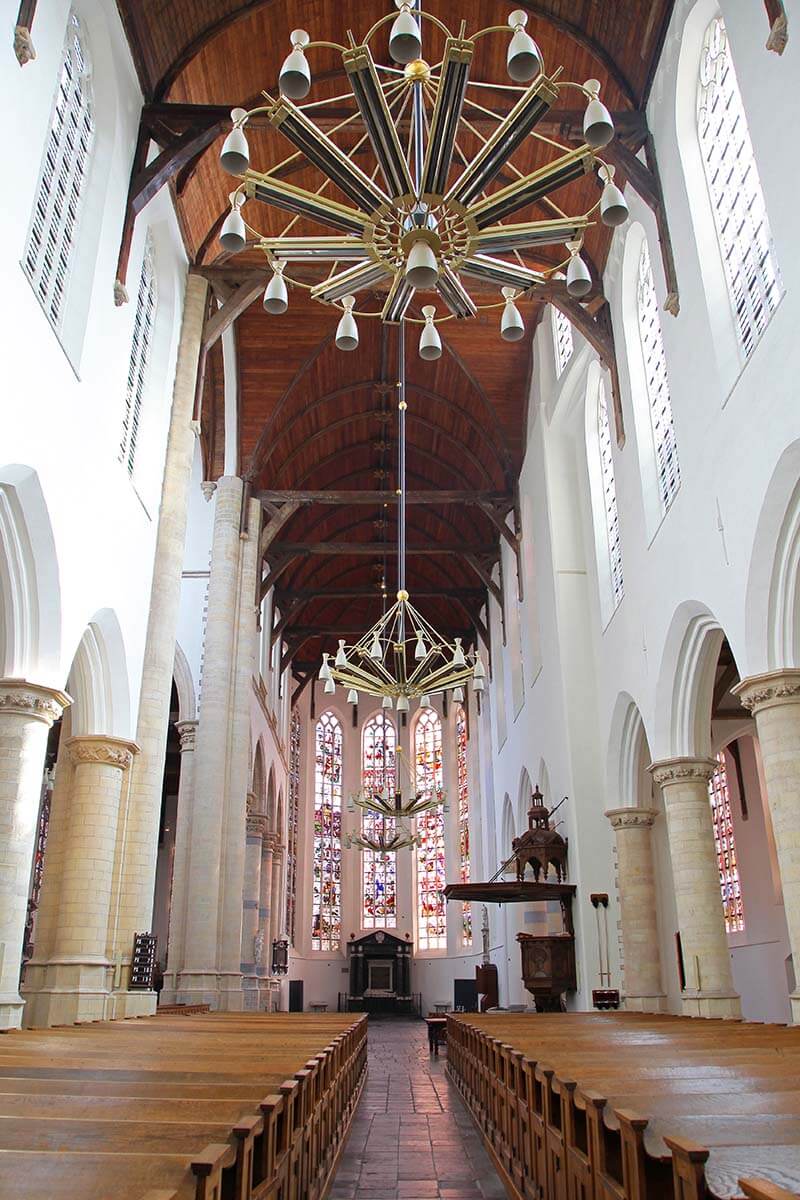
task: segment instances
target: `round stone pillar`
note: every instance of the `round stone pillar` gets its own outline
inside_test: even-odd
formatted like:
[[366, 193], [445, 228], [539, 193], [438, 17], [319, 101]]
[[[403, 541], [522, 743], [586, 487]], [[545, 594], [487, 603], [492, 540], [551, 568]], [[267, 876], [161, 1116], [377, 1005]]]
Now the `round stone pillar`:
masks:
[[108, 1001], [111, 992], [109, 926], [117, 833], [124, 776], [139, 748], [132, 742], [106, 735], [78, 735], [65, 744], [72, 766], [67, 818], [64, 824], [62, 869], [58, 883], [58, 901], [52, 947], [46, 964], [37, 970], [37, 979], [26, 992], [29, 996], [25, 1023], [30, 1026], [50, 1026], [101, 1020], [109, 1016]]
[[176, 998], [178, 975], [183, 965], [185, 936], [189, 851], [191, 835], [193, 798], [194, 794], [194, 769], [197, 720], [176, 722], [176, 729], [179, 734], [181, 757], [171, 893], [167, 966], [161, 998], [163, 1004], [174, 1003]]
[[762, 758], [768, 803], [773, 829], [781, 880], [787, 925], [797, 984], [790, 998], [794, 1024], [800, 1024], [800, 669], [787, 669], [745, 679], [733, 689], [743, 705], [754, 715]]
[[48, 731], [70, 700], [65, 693], [17, 679], [0, 680], [0, 1029], [19, 1028], [22, 1020], [23, 1001], [19, 993], [19, 979], [32, 859], [36, 834]]
[[657, 917], [657, 907], [651, 838], [651, 828], [657, 815], [656, 811], [635, 807], [606, 811], [616, 837], [619, 900], [624, 959], [624, 989], [625, 1007], [630, 1010], [648, 1012], [664, 1011], [666, 999], [662, 984]]
[[260, 885], [256, 963], [256, 974], [261, 982], [260, 1007], [270, 1003], [270, 991], [265, 981], [271, 972], [271, 903], [273, 858], [275, 838], [275, 834], [264, 834], [262, 841], [263, 847], [260, 876]]
[[261, 881], [264, 834], [266, 830], [266, 819], [263, 815], [250, 813], [247, 817], [246, 826], [245, 869], [243, 895], [243, 910], [241, 948], [241, 970], [243, 978], [243, 987], [247, 992], [256, 989], [255, 1003], [245, 999], [245, 1009], [258, 1007], [257, 987], [257, 970], [263, 955], [262, 940], [259, 936], [260, 922], [259, 914], [261, 891]]
[[649, 768], [655, 782], [661, 787], [665, 806], [676, 907], [680, 931], [686, 984], [682, 994], [683, 1013], [687, 1015], [710, 1017], [739, 1017], [741, 1013], [740, 999], [733, 986], [730, 952], [728, 947], [721, 896], [719, 871], [707, 783], [719, 765], [715, 760], [680, 757], [653, 763]]

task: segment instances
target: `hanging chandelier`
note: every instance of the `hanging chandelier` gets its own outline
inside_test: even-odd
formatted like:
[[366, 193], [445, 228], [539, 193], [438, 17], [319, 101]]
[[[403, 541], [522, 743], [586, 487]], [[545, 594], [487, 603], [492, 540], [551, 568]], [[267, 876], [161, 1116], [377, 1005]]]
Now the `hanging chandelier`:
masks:
[[[313, 40], [304, 30], [295, 30], [279, 78], [280, 95], [253, 109], [233, 109], [233, 127], [220, 151], [222, 168], [240, 178], [219, 238], [226, 252], [238, 253], [250, 243], [265, 255], [272, 272], [262, 302], [268, 314], [287, 312], [290, 288], [306, 289], [314, 300], [341, 312], [334, 340], [340, 350], [353, 352], [359, 345], [358, 318], [372, 318], [399, 326], [398, 401], [399, 425], [398, 589], [394, 605], [352, 646], [341, 639], [332, 663], [325, 653], [320, 673], [326, 695], [334, 694], [337, 683], [347, 689], [347, 702], [358, 703], [359, 693], [382, 698], [382, 707], [406, 713], [413, 698], [428, 706], [433, 695], [449, 691], [460, 702], [469, 681], [477, 693], [485, 690], [486, 669], [478, 653], [443, 637], [411, 603], [406, 584], [406, 433], [405, 324], [420, 325], [419, 355], [433, 361], [443, 354], [438, 325], [500, 308], [500, 337], [513, 342], [525, 336], [518, 298], [534, 297], [552, 277], [565, 279], [567, 293], [576, 300], [589, 296], [593, 278], [579, 251], [595, 214], [609, 227], [623, 224], [629, 213], [611, 167], [596, 156], [615, 134], [596, 79], [580, 83], [562, 80], [560, 68], [548, 76], [539, 48], [526, 29], [527, 13], [516, 9], [505, 26], [491, 26], [466, 37], [466, 21], [456, 35], [438, 18], [406, 0], [394, 0], [398, 10], [377, 20], [359, 43], [348, 30], [349, 45]], [[583, 123], [584, 144], [573, 149], [537, 131], [564, 88], [578, 89], [587, 102]], [[289, 157], [262, 172], [251, 167], [246, 125], [264, 120], [295, 148]], [[306, 101], [312, 82], [307, 53], [319, 49], [340, 53], [347, 93]], [[508, 37], [506, 61], [510, 84], [470, 78], [477, 42], [488, 35]], [[599, 199], [586, 213], [567, 214], [550, 198], [553, 192], [595, 172], [602, 186]], [[279, 237], [265, 236], [244, 219], [243, 206], [252, 199], [291, 215]], [[564, 245], [565, 257], [555, 265], [535, 270], [525, 264], [521, 254], [547, 245]], [[531, 137], [553, 160], [526, 173], [512, 159]], [[326, 133], [308, 113], [350, 101], [354, 110]], [[422, 21], [429, 22], [443, 39], [442, 59], [430, 64], [422, 58]], [[287, 181], [288, 172], [312, 166], [324, 177], [315, 192]], [[394, 65], [376, 64], [371, 45], [390, 21], [388, 49]], [[500, 116], [475, 98], [482, 89], [509, 97], [510, 109]], [[536, 204], [546, 209], [547, 219], [510, 223], [507, 219]], [[475, 302], [463, 280], [500, 294], [484, 303]], [[296, 236], [291, 233], [298, 220], [324, 227], [323, 235]], [[354, 161], [368, 142], [376, 165], [369, 175]], [[497, 122], [486, 137], [474, 123], [488, 118]], [[398, 132], [405, 120], [409, 126], [405, 143]], [[328, 194], [333, 185], [347, 202]], [[479, 146], [470, 157], [462, 146]]]
[[[449, 811], [445, 792], [437, 787], [426, 794], [416, 790], [412, 781], [410, 768], [406, 762], [402, 749], [397, 747], [398, 776], [396, 789], [392, 792], [388, 786], [380, 792], [370, 789], [363, 789], [350, 795], [348, 810], [353, 812], [357, 807], [378, 817], [381, 823], [375, 833], [346, 834], [345, 839], [346, 848], [353, 846], [379, 853], [387, 853], [404, 848], [412, 848], [418, 844], [419, 836], [408, 829], [407, 824], [423, 814], [441, 806], [445, 813]], [[404, 790], [411, 793], [404, 799]]]
[[[565, 278], [568, 295], [581, 300], [592, 290], [592, 277], [580, 254], [585, 233], [597, 212], [605, 225], [620, 226], [628, 216], [627, 204], [613, 179], [614, 169], [596, 156], [615, 134], [597, 79], [579, 83], [562, 80], [560, 68], [548, 76], [539, 48], [526, 30], [527, 13], [512, 11], [505, 26], [491, 26], [466, 37], [466, 21], [455, 36], [440, 19], [405, 0], [394, 0], [399, 12], [378, 19], [359, 44], [348, 30], [349, 45], [312, 40], [305, 30], [295, 30], [279, 78], [280, 95], [253, 109], [233, 109], [233, 127], [220, 151], [222, 168], [240, 178], [219, 238], [227, 252], [243, 251], [249, 240], [264, 253], [272, 272], [262, 301], [267, 313], [282, 314], [289, 308], [289, 286], [309, 290], [312, 298], [341, 312], [335, 340], [340, 350], [354, 351], [359, 343], [357, 317], [398, 324], [404, 317], [421, 327], [419, 354], [433, 361], [443, 353], [437, 326], [446, 320], [472, 318], [481, 310], [501, 308], [500, 334], [508, 342], [521, 339], [525, 327], [516, 300], [534, 295], [552, 277]], [[584, 144], [574, 149], [536, 131], [565, 88], [578, 89], [587, 102], [583, 124]], [[296, 150], [289, 157], [263, 171], [252, 168], [245, 126], [258, 119], [279, 131]], [[304, 102], [313, 84], [307, 53], [320, 48], [340, 53], [348, 93]], [[488, 35], [509, 37], [506, 59], [510, 83], [470, 79], [477, 42]], [[560, 188], [595, 172], [602, 186], [599, 199], [586, 213], [567, 214], [549, 197]], [[281, 236], [264, 236], [243, 217], [243, 205], [253, 199], [292, 215]], [[517, 169], [512, 158], [531, 137], [555, 157], [530, 173]], [[562, 262], [536, 271], [523, 263], [522, 251], [561, 244], [566, 252]], [[445, 38], [442, 59], [431, 65], [422, 58], [422, 21], [427, 21]], [[326, 133], [308, 113], [350, 101], [355, 110]], [[285, 174], [310, 164], [324, 177], [315, 192], [289, 182]], [[370, 45], [390, 21], [388, 49], [395, 66], [376, 63]], [[514, 102], [504, 116], [477, 100], [481, 89], [508, 96]], [[466, 289], [465, 278], [496, 290], [501, 298], [478, 304]], [[548, 219], [508, 224], [508, 218], [535, 204], [546, 208]], [[325, 228], [322, 236], [289, 236], [300, 219]], [[354, 161], [368, 141], [376, 164], [369, 175]], [[437, 303], [426, 303], [416, 316], [409, 311], [417, 293], [430, 293]], [[486, 137], [474, 122], [497, 121]], [[512, 182], [493, 188], [502, 172], [513, 175]], [[410, 129], [404, 145], [398, 130], [404, 119]], [[478, 142], [480, 148], [470, 157], [462, 147]], [[348, 203], [327, 194], [333, 184]], [[308, 283], [309, 269], [321, 278]]]

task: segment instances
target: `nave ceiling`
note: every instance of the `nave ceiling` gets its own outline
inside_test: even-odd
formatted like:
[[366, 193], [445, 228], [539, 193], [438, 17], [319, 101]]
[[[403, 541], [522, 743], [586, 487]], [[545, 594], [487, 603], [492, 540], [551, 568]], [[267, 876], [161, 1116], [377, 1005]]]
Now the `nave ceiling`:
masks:
[[[382, 578], [394, 597], [396, 530], [396, 407], [391, 403], [396, 377], [397, 331], [374, 320], [360, 322], [360, 347], [353, 355], [337, 351], [332, 341], [339, 314], [293, 288], [286, 315], [265, 315], [256, 294], [234, 322], [239, 382], [239, 469], [255, 491], [388, 491], [390, 498], [357, 505], [302, 503], [281, 526], [265, 555], [264, 580], [275, 579], [288, 660], [300, 674], [341, 636], [363, 630], [380, 614]], [[266, 274], [263, 256], [255, 249], [231, 259], [217, 240], [232, 181], [219, 166], [218, 154], [232, 107], [257, 104], [262, 89], [277, 96], [279, 72], [293, 28], [304, 27], [317, 39], [343, 40], [348, 28], [358, 35], [389, 9], [386, 4], [361, 0], [117, 0], [145, 98], [139, 168], [144, 168], [149, 137], [161, 147], [163, 170], [156, 182], [171, 186], [190, 262], [210, 278], [214, 311]], [[533, 333], [547, 306], [541, 301], [524, 301], [525, 338], [513, 344], [499, 339], [497, 310], [440, 327], [445, 352], [437, 362], [422, 362], [416, 353], [417, 327], [408, 334], [408, 486], [412, 492], [473, 493], [470, 504], [455, 498], [409, 505], [409, 588], [427, 617], [446, 632], [471, 636], [485, 601], [486, 580], [499, 556], [500, 525], [514, 510], [515, 487], [524, 451]], [[562, 64], [567, 79], [599, 78], [619, 134], [609, 154], [623, 180], [647, 137], [644, 108], [674, 0], [543, 0], [522, 4], [549, 71]], [[207, 478], [222, 473], [224, 433], [221, 341], [207, 352], [202, 400], [203, 445]], [[582, 309], [572, 300], [572, 318], [609, 347], [610, 327], [600, 281], [613, 232], [598, 222], [588, 230], [585, 255], [594, 279], [593, 291]], [[321, 50], [310, 56], [314, 82], [309, 100], [325, 99], [345, 92], [335, 51]], [[287, 156], [287, 143], [263, 122], [249, 126], [252, 164], [263, 170]], [[505, 81], [505, 37], [479, 41], [471, 78]], [[579, 145], [582, 114], [579, 94], [550, 115], [546, 134]], [[585, 212], [598, 198], [598, 183], [592, 174], [560, 190], [557, 202], [568, 212]], [[462, 9], [471, 30], [506, 22], [512, 3], [473, 0]], [[265, 234], [280, 235], [289, 218], [253, 201], [248, 216]], [[529, 137], [513, 162], [527, 172], [548, 160], [547, 147]], [[563, 257], [558, 246], [525, 252], [525, 266], [552, 265]], [[291, 165], [291, 182], [314, 191], [322, 179], [314, 168]], [[458, 14], [450, 1], [426, 0], [425, 9], [452, 25]], [[486, 89], [481, 102], [496, 112], [507, 112], [508, 98]], [[321, 108], [322, 127], [353, 109]], [[291, 229], [294, 236], [321, 231], [302, 219]], [[552, 214], [533, 207], [514, 219], [533, 220]], [[441, 38], [431, 34], [428, 57], [435, 61]], [[358, 162], [369, 174], [375, 161], [359, 150]], [[462, 148], [471, 156], [481, 143], [473, 136]], [[275, 524], [282, 499], [264, 517]], [[475, 118], [476, 128], [491, 127], [491, 117]], [[475, 286], [476, 300], [497, 299]], [[348, 150], [362, 130], [339, 143]], [[385, 38], [377, 49], [386, 59]]]

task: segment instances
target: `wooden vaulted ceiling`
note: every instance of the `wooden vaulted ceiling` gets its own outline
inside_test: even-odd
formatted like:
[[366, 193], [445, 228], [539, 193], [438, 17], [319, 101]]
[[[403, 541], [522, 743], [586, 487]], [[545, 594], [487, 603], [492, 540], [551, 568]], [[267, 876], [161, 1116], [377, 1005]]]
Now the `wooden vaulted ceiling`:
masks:
[[[235, 322], [239, 379], [239, 468], [255, 492], [272, 492], [265, 519], [280, 531], [266, 551], [264, 579], [275, 583], [288, 654], [298, 669], [317, 660], [323, 645], [366, 627], [379, 613], [382, 579], [391, 596], [395, 587], [396, 503], [396, 328], [362, 320], [360, 349], [344, 355], [332, 345], [337, 316], [293, 289], [285, 316], [268, 317], [256, 301]], [[528, 335], [516, 344], [499, 340], [497, 311], [440, 327], [445, 351], [437, 363], [419, 361], [414, 330], [408, 336], [408, 481], [411, 492], [449, 492], [440, 503], [411, 504], [409, 511], [409, 588], [428, 618], [449, 630], [469, 633], [480, 623], [487, 579], [498, 556], [499, 526], [514, 508], [514, 490], [524, 450], [532, 335], [543, 308], [541, 301], [522, 304]], [[306, 27], [315, 39], [343, 40], [347, 29], [362, 33], [390, 8], [390, 0], [117, 0], [146, 100], [150, 137], [185, 136], [188, 149], [179, 171], [169, 177], [190, 262], [208, 275], [220, 304], [265, 263], [254, 251], [230, 260], [216, 240], [232, 182], [219, 167], [218, 152], [231, 107], [256, 105], [262, 89], [276, 96], [278, 74], [293, 28]], [[471, 30], [505, 23], [512, 7], [525, 8], [549, 69], [562, 65], [566, 79], [598, 78], [621, 132], [630, 125], [627, 158], [644, 144], [642, 115], [674, 0], [471, 0], [461, 7]], [[208, 477], [221, 474], [224, 449], [222, 365], [219, 340], [207, 354], [202, 408], [203, 449]], [[283, 511], [273, 494], [299, 491], [387, 492], [387, 499], [359, 505], [307, 503]], [[264, 170], [287, 155], [287, 145], [275, 131], [255, 122], [249, 133], [252, 165]], [[313, 54], [314, 100], [345, 92], [335, 52], [323, 50]], [[505, 38], [479, 41], [471, 77], [487, 81], [505, 78]], [[609, 231], [597, 224], [589, 231], [585, 247], [597, 286], [588, 308], [596, 313], [602, 304], [599, 281], [610, 242]], [[590, 175], [557, 195], [566, 212], [586, 211], [597, 200], [597, 181]], [[551, 117], [550, 133], [579, 143], [580, 96]], [[278, 235], [288, 219], [253, 201], [247, 216], [263, 233]], [[531, 139], [515, 162], [526, 171], [547, 160], [547, 148]], [[460, 12], [451, 0], [425, 0], [426, 9], [452, 26]], [[290, 181], [314, 190], [321, 180], [311, 169], [295, 169]], [[527, 261], [534, 266], [564, 257], [548, 246]], [[505, 112], [509, 101], [487, 90], [482, 97], [488, 107]], [[335, 105], [319, 110], [320, 123], [342, 119]], [[294, 235], [321, 231], [300, 221], [291, 229]], [[441, 39], [434, 33], [427, 54], [434, 61]], [[189, 140], [199, 125], [208, 130], [201, 144]], [[463, 150], [473, 154], [480, 142], [467, 136]], [[514, 219], [542, 217], [530, 211]]]

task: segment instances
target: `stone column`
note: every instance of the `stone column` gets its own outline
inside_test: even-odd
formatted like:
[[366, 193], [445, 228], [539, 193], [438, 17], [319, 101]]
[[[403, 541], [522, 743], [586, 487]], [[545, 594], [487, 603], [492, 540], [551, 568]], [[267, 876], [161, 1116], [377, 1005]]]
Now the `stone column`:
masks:
[[241, 966], [243, 988], [252, 995], [245, 998], [244, 1008], [258, 1008], [258, 990], [257, 971], [264, 952], [262, 940], [259, 936], [260, 924], [259, 917], [263, 847], [264, 836], [266, 829], [266, 817], [260, 814], [250, 814], [247, 818], [241, 947]]
[[174, 1003], [177, 995], [178, 976], [183, 964], [190, 845], [194, 791], [194, 769], [197, 720], [177, 722], [176, 726], [180, 739], [181, 760], [177, 808], [171, 896], [167, 963], [161, 1000], [164, 1004]]
[[[195, 788], [185, 933], [185, 954], [179, 982], [179, 1000], [188, 1003], [208, 1003], [219, 1008], [219, 933], [221, 926], [221, 883], [223, 831], [227, 817], [228, 775], [232, 691], [240, 550], [239, 532], [243, 481], [236, 477], [221, 477], [215, 495], [215, 511], [204, 650], [201, 708], [197, 738]], [[238, 932], [236, 946], [237, 970], [241, 936]], [[239, 826], [239, 837], [244, 836], [244, 819]]]
[[18, 679], [0, 680], [0, 1030], [21, 1027], [23, 1002], [19, 992], [19, 979], [32, 859], [35, 841], [48, 732], [70, 700], [65, 693]]
[[666, 998], [662, 984], [657, 917], [657, 905], [650, 829], [657, 815], [656, 811], [635, 807], [628, 807], [605, 812], [616, 834], [619, 899], [624, 956], [624, 989], [625, 1007], [632, 1011], [659, 1012], [664, 1010]]
[[780, 872], [787, 925], [797, 984], [790, 998], [794, 1024], [800, 1024], [800, 669], [787, 669], [747, 678], [733, 689], [743, 705], [754, 715], [762, 758], [768, 803], [773, 829]]
[[243, 926], [242, 899], [245, 875], [246, 801], [251, 768], [248, 752], [251, 708], [255, 665], [258, 573], [261, 505], [254, 499], [247, 503], [247, 528], [239, 536], [239, 570], [234, 627], [229, 716], [228, 770], [225, 799], [225, 819], [222, 828], [219, 944], [218, 953], [220, 1003], [223, 1008], [235, 1010], [243, 1007], [241, 953]]
[[654, 763], [649, 768], [664, 797], [675, 897], [681, 940], [686, 983], [682, 996], [683, 1014], [710, 1017], [737, 1017], [741, 1015], [740, 999], [733, 986], [731, 961], [724, 921], [718, 865], [707, 784], [718, 765], [715, 760], [680, 757]]
[[264, 835], [260, 882], [259, 915], [259, 928], [261, 952], [260, 962], [257, 962], [257, 975], [261, 978], [269, 976], [271, 968], [271, 917], [272, 873], [276, 835], [269, 833]]
[[187, 279], [163, 477], [141, 685], [136, 739], [140, 749], [132, 774], [126, 822], [124, 857], [120, 865], [120, 890], [115, 917], [116, 941], [114, 953], [123, 965], [115, 1016], [137, 1015], [155, 1011], [155, 993], [127, 992], [133, 934], [151, 928], [161, 801], [184, 552], [190, 481], [195, 442], [192, 420], [199, 356], [208, 290], [206, 279], [190, 273]]
[[272, 955], [272, 942], [282, 937], [285, 912], [283, 902], [283, 890], [282, 883], [284, 852], [284, 848], [279, 839], [279, 835], [275, 835], [272, 864], [272, 879], [270, 909], [270, 940], [266, 948], [267, 956], [266, 962], [271, 975]]
[[27, 1026], [50, 1026], [102, 1020], [108, 1016], [111, 987], [108, 932], [118, 824], [125, 772], [130, 768], [138, 748], [134, 743], [108, 735], [82, 735], [71, 738], [66, 745], [73, 767], [63, 839], [63, 861], [58, 886], [57, 918], [48, 963], [37, 968], [35, 977], [26, 980], [27, 1005], [25, 1018]]

